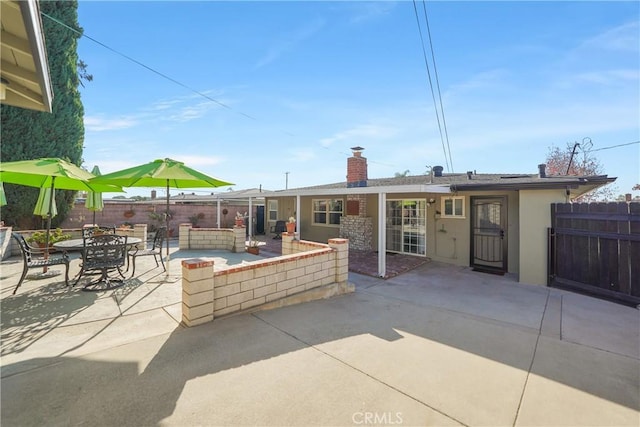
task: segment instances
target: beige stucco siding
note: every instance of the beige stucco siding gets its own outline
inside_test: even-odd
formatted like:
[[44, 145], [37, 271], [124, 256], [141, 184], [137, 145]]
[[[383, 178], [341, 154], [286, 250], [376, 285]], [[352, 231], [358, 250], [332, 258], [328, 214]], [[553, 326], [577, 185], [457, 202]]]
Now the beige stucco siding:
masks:
[[503, 191], [501, 192], [479, 192], [459, 193], [455, 196], [465, 196], [465, 218], [443, 218], [441, 214], [441, 199], [446, 196], [437, 195], [436, 202], [428, 208], [427, 219], [428, 234], [427, 239], [427, 256], [434, 260], [464, 266], [469, 266], [471, 262], [470, 258], [471, 236], [471, 196], [485, 196], [489, 197], [502, 196], [507, 196], [507, 226], [506, 230], [507, 256], [507, 271], [516, 275], [519, 271], [520, 236], [518, 219], [519, 215], [519, 193], [515, 191]]
[[558, 189], [554, 190], [521, 190], [519, 199], [520, 219], [520, 267], [519, 282], [546, 286], [547, 280], [547, 229], [551, 226], [550, 209], [550, 203], [561, 203], [565, 201], [565, 190]]

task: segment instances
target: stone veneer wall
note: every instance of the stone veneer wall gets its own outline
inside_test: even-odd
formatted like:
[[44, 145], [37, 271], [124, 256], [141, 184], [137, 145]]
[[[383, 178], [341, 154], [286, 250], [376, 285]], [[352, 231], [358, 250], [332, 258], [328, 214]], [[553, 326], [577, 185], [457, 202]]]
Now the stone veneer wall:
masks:
[[372, 217], [347, 216], [343, 216], [341, 221], [340, 228], [340, 236], [349, 240], [351, 248], [357, 250], [372, 250], [373, 232]]
[[268, 308], [336, 295], [353, 291], [353, 287], [348, 285], [348, 252], [349, 242], [345, 239], [329, 239], [328, 245], [311, 242], [294, 240], [294, 233], [282, 233], [283, 256], [256, 261], [214, 272], [214, 262], [210, 259], [192, 259], [182, 261], [182, 322], [187, 326], [193, 326], [212, 321], [216, 317], [254, 308]]

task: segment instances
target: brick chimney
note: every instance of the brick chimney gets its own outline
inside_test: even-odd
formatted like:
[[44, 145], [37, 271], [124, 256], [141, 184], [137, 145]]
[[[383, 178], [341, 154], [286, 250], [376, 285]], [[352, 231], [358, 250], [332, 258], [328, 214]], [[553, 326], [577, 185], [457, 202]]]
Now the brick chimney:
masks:
[[152, 190], [151, 193], [151, 199], [154, 200], [156, 199], [156, 190]]
[[367, 169], [367, 159], [361, 156], [361, 153], [365, 149], [361, 147], [352, 147], [353, 155], [347, 159], [347, 188], [360, 187], [366, 187], [368, 178]]

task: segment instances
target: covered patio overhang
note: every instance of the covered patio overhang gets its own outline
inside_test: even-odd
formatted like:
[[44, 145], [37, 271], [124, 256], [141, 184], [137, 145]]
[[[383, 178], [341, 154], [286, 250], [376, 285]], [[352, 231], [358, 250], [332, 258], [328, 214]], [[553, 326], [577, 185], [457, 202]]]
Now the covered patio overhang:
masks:
[[0, 102], [4, 104], [39, 111], [52, 112], [53, 92], [39, 7], [37, 0], [0, 0], [1, 31], [0, 35], [1, 53], [1, 65]]
[[317, 188], [285, 190], [271, 192], [267, 197], [296, 197], [296, 222], [300, 223], [300, 200], [302, 196], [360, 195], [365, 194], [377, 194], [378, 204], [378, 222], [377, 226], [378, 238], [378, 277], [386, 277], [386, 235], [385, 231], [386, 223], [386, 205], [387, 195], [391, 194], [414, 193], [445, 194], [451, 194], [452, 192], [449, 185], [423, 184], [417, 184], [415, 185], [389, 186], [355, 187]]
[[225, 200], [247, 201], [248, 205], [248, 211], [249, 219], [248, 217], [249, 224], [253, 224], [253, 206], [254, 202], [258, 204], [263, 203], [265, 198], [274, 193], [273, 191], [272, 191], [253, 188], [244, 190], [232, 191], [224, 193], [215, 193], [215, 197], [217, 208], [217, 216], [218, 220], [217, 227], [220, 228], [221, 208], [221, 203]]

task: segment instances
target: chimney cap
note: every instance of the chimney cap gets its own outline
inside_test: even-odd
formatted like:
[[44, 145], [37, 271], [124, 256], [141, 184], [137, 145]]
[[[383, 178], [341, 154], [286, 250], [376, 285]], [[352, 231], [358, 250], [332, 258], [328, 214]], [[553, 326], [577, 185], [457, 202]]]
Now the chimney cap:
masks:
[[365, 149], [362, 147], [357, 146], [355, 147], [351, 147], [351, 150], [355, 151], [353, 152], [358, 151], [362, 151]]

